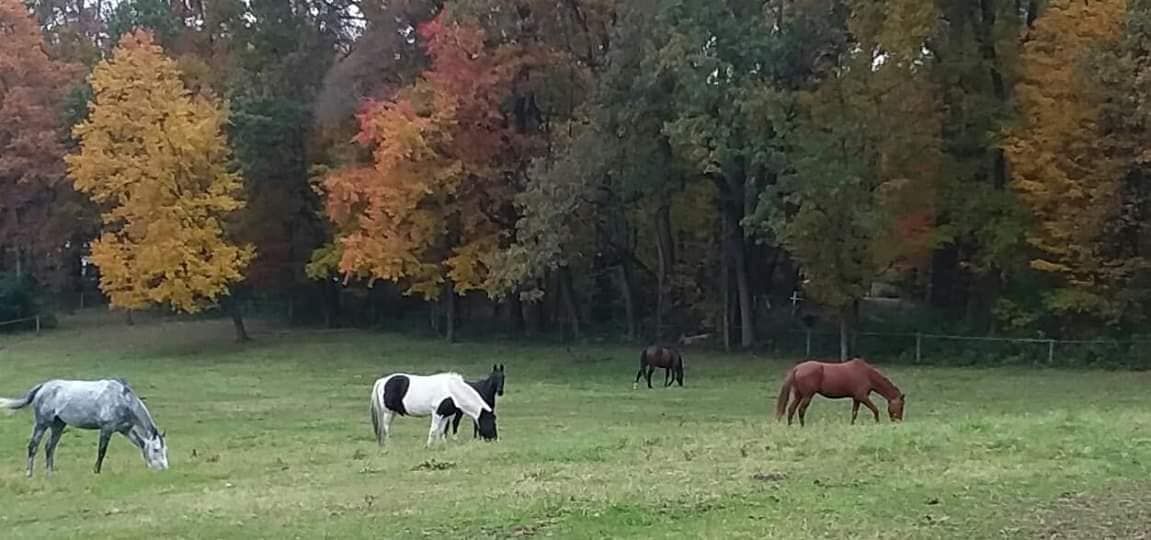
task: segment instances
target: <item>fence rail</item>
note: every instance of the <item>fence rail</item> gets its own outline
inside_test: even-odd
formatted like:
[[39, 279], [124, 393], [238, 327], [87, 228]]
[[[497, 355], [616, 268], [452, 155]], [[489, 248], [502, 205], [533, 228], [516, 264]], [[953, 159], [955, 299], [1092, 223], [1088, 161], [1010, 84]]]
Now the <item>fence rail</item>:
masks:
[[0, 322], [0, 327], [11, 326], [24, 323], [33, 322], [36, 335], [40, 334], [42, 326], [41, 323], [41, 317], [37, 314], [36, 316], [13, 320]]
[[[852, 351], [862, 355], [878, 355], [897, 356], [918, 364], [940, 359], [953, 359], [964, 356], [973, 357], [997, 357], [1035, 365], [1077, 365], [1099, 363], [1134, 365], [1151, 368], [1151, 340], [1143, 339], [1119, 340], [1093, 339], [1089, 340], [1013, 337], [971, 336], [907, 332], [855, 332], [849, 336]], [[801, 331], [775, 332], [772, 347], [777, 353], [790, 354], [802, 353], [806, 356], [839, 356], [839, 334], [831, 332]]]

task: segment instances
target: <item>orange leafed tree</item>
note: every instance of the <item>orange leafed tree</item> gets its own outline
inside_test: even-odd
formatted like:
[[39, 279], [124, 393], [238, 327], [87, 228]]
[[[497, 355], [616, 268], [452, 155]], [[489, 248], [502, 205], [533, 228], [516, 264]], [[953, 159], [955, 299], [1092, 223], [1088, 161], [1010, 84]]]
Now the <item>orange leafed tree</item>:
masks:
[[52, 60], [46, 52], [39, 28], [21, 0], [0, 0], [0, 265], [11, 250], [18, 264], [49, 259], [49, 255], [61, 247], [69, 231], [60, 227], [61, 213], [52, 211], [58, 190], [69, 189], [63, 182], [66, 170], [63, 158], [66, 152], [63, 142], [66, 131], [62, 124], [62, 103], [72, 84], [80, 79], [79, 67]]
[[446, 288], [449, 311], [454, 294], [483, 287], [487, 271], [484, 262], [498, 247], [502, 235], [514, 233], [514, 169], [531, 150], [510, 126], [501, 108], [518, 73], [531, 60], [514, 49], [486, 49], [483, 32], [474, 27], [444, 24], [437, 18], [419, 29], [433, 64], [417, 83], [400, 91], [392, 100], [368, 103], [359, 116], [361, 129], [356, 141], [373, 152], [371, 164], [343, 168], [323, 179], [327, 213], [338, 229], [334, 262], [343, 275], [403, 282], [411, 293], [437, 299]]
[[1087, 3], [1070, 0], [1053, 1], [1038, 20], [1021, 56], [1021, 76], [1016, 88], [1020, 123], [1007, 134], [1004, 145], [1012, 176], [1012, 185], [1033, 217], [1034, 224], [1027, 240], [1036, 249], [1029, 264], [1035, 269], [1056, 277], [1063, 285], [1047, 296], [1047, 306], [1061, 313], [1089, 313], [1111, 318], [1118, 317], [1119, 305], [1107, 288], [1119, 285], [1128, 269], [1125, 263], [1108, 255], [1106, 230], [1121, 212], [1121, 181], [1131, 164], [1131, 157], [1114, 151], [1105, 127], [1100, 121], [1106, 98], [1103, 88], [1091, 77], [1086, 65], [1092, 52], [1116, 43], [1122, 35], [1127, 0], [1106, 0]]
[[243, 206], [241, 177], [229, 170], [230, 155], [223, 132], [225, 113], [210, 97], [190, 94], [183, 84], [179, 70], [145, 31], [124, 36], [111, 59], [97, 65], [90, 79], [94, 94], [88, 119], [73, 130], [81, 149], [67, 158], [76, 187], [104, 208], [102, 236], [92, 245], [92, 259], [100, 269], [101, 287], [116, 308], [139, 309], [152, 305], [167, 305], [179, 311], [195, 312], [228, 295], [230, 286], [240, 280], [254, 250], [228, 241], [224, 221]]

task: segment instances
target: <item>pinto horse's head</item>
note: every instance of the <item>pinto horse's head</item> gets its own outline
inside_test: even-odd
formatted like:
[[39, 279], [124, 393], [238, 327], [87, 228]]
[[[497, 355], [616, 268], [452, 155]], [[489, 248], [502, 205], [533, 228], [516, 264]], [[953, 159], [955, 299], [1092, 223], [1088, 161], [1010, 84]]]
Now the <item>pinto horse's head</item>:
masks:
[[505, 369], [503, 364], [493, 365], [491, 377], [495, 387], [495, 394], [502, 397], [504, 393], [505, 377]]
[[477, 421], [479, 434], [482, 439], [490, 441], [499, 439], [496, 425], [496, 417], [494, 413], [490, 411], [482, 411]]
[[903, 419], [906, 394], [901, 393], [899, 396], [888, 401], [888, 408], [889, 416], [892, 422], [901, 422]]

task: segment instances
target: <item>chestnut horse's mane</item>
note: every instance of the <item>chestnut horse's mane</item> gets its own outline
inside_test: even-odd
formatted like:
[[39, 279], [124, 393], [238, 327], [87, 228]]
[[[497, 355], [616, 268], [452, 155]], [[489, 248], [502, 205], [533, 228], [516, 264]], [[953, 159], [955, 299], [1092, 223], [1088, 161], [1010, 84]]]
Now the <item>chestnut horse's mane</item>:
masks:
[[868, 375], [876, 389], [884, 398], [890, 400], [900, 396], [903, 393], [888, 378], [872, 365], [861, 358], [855, 358], [859, 361], [867, 368]]

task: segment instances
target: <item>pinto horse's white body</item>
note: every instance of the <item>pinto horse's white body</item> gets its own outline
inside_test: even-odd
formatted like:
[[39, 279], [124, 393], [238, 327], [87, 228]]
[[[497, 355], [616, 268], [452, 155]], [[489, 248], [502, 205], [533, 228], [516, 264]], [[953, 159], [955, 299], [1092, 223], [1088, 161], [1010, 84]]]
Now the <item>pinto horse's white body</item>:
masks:
[[443, 373], [426, 376], [395, 373], [378, 379], [373, 386], [371, 398], [371, 414], [378, 443], [382, 446], [388, 437], [390, 424], [395, 415], [422, 417], [431, 416], [432, 420], [426, 445], [431, 446], [436, 440], [444, 438], [444, 427], [458, 409], [479, 423], [482, 414], [492, 415], [492, 409], [475, 389], [468, 385], [460, 375], [455, 373]]

